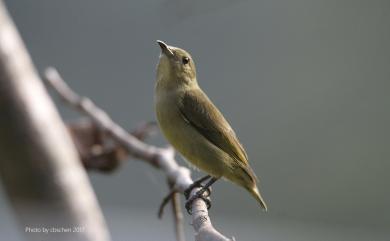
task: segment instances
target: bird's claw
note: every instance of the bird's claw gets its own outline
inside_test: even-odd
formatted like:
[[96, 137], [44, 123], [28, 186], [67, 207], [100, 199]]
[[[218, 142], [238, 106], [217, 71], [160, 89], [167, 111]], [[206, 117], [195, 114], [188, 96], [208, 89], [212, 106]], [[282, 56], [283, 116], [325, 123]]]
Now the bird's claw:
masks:
[[[185, 198], [188, 199], [190, 195], [192, 190], [197, 187], [202, 189], [205, 187], [201, 183], [209, 178], [209, 176], [205, 176], [205, 177], [199, 179], [191, 184], [184, 192]], [[207, 190], [210, 195], [210, 189]]]
[[202, 185], [202, 189], [201, 189], [194, 194], [194, 195], [189, 198], [189, 193], [190, 195], [192, 188], [186, 196], [187, 202], [186, 200], [185, 207], [187, 211], [191, 216], [192, 212], [192, 204], [195, 200], [199, 198], [203, 200], [206, 204], [208, 211], [211, 207], [211, 202], [210, 198], [211, 190], [210, 188], [204, 188]]

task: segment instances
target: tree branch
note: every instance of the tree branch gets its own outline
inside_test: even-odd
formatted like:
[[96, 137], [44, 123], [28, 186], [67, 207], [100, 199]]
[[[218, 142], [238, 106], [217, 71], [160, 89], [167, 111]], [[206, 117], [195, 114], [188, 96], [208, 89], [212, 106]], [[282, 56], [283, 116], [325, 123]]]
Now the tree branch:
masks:
[[[125, 160], [129, 157], [129, 153], [124, 147], [114, 140], [100, 129], [96, 125], [90, 118], [80, 118], [80, 119], [66, 123], [67, 126], [85, 169], [90, 170], [96, 170], [102, 172], [111, 172], [117, 169], [122, 163]], [[143, 140], [149, 136], [155, 133], [157, 128], [156, 123], [149, 122], [147, 123], [143, 123], [130, 133], [139, 140]]]
[[[22, 232], [26, 233], [28, 240], [49, 240], [106, 241], [110, 240], [108, 232], [100, 209], [86, 174], [80, 163], [79, 159], [71, 139], [59, 115], [35, 69], [24, 45], [5, 7], [4, 3], [0, 0], [0, 148], [0, 176], [18, 220], [23, 227]], [[52, 233], [53, 228], [61, 231]], [[43, 229], [47, 229], [47, 234]]]
[[[191, 178], [189, 169], [178, 165], [174, 157], [175, 154], [173, 149], [169, 147], [165, 148], [161, 148], [150, 145], [140, 141], [136, 138], [128, 133], [111, 119], [103, 110], [97, 107], [89, 98], [81, 97], [68, 87], [57, 71], [53, 68], [48, 68], [44, 74], [46, 80], [49, 84], [59, 95], [65, 102], [85, 115], [91, 118], [98, 127], [127, 149], [130, 155], [134, 157], [142, 160], [161, 170], [166, 174], [168, 181], [173, 184], [173, 189], [182, 193], [194, 182]], [[198, 241], [231, 241], [217, 231], [212, 225], [208, 213], [206, 205], [202, 199], [196, 199], [192, 205], [192, 224], [195, 231], [195, 240]], [[191, 194], [192, 197], [199, 189], [195, 187]]]
[[[187, 240], [185, 238], [183, 223], [183, 218], [184, 220], [183, 214], [181, 210], [180, 201], [180, 196], [178, 192], [174, 192], [172, 196], [172, 200], [171, 205], [172, 203], [172, 209], [174, 221], [176, 238], [177, 241], [183, 241]], [[168, 181], [169, 188], [172, 190], [174, 187], [174, 183], [172, 183]]]

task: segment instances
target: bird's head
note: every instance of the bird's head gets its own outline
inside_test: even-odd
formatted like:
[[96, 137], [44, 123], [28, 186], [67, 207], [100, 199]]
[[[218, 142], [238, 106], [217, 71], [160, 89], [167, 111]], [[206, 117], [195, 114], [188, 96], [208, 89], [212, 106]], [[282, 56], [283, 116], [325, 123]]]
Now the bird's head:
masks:
[[168, 45], [162, 41], [158, 40], [157, 42], [161, 48], [161, 52], [157, 69], [157, 81], [162, 81], [169, 85], [175, 85], [179, 86], [184, 85], [189, 85], [196, 84], [196, 71], [194, 62], [190, 54], [186, 51], [182, 49]]

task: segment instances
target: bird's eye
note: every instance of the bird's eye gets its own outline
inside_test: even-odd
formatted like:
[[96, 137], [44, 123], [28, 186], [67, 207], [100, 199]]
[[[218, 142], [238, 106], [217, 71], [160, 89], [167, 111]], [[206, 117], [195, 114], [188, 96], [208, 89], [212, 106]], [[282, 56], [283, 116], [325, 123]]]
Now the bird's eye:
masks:
[[182, 63], [185, 65], [189, 63], [190, 61], [191, 60], [187, 57], [183, 57], [182, 59]]

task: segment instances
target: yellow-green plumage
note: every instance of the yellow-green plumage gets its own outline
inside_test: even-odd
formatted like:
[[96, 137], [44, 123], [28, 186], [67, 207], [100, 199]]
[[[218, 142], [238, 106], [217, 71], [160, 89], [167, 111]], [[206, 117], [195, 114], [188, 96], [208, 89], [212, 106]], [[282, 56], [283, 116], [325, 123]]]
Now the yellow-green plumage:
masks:
[[263, 208], [268, 209], [260, 194], [256, 185], [257, 179], [248, 162], [248, 158], [246, 152], [229, 124], [218, 109], [214, 105], [207, 96], [200, 88], [197, 82], [195, 66], [190, 55], [184, 50], [175, 47], [169, 46], [159, 40], [162, 51], [157, 69], [157, 80], [155, 90], [155, 108], [159, 125], [164, 135], [177, 151], [181, 153], [185, 158], [195, 166], [214, 177], [218, 178], [223, 177], [235, 183], [249, 191], [256, 199]]

